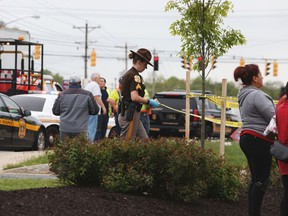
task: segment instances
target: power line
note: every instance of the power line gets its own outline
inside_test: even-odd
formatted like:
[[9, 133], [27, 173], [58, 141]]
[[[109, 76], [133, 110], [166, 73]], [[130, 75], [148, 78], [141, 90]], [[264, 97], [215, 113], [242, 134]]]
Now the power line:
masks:
[[[87, 79], [87, 65], [88, 57], [87, 53], [88, 49], [88, 33], [94, 30], [95, 29], [100, 28], [100, 26], [94, 27], [88, 27], [88, 23], [86, 21], [85, 27], [79, 27], [73, 26], [73, 28], [80, 29], [80, 30], [85, 29], [85, 47], [84, 62], [84, 78]], [[91, 29], [90, 31], [88, 30]]]

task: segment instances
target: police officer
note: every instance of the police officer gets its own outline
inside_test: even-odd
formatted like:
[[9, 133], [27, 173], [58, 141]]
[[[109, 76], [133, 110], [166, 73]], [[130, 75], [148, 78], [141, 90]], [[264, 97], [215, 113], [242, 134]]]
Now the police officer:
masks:
[[133, 64], [132, 68], [125, 73], [122, 79], [122, 87], [121, 94], [122, 92], [121, 109], [121, 113], [118, 118], [120, 127], [121, 127], [121, 132], [120, 136], [125, 137], [127, 141], [132, 138], [140, 137], [141, 138], [149, 138], [140, 120], [140, 111], [143, 104], [148, 104], [154, 108], [159, 107], [160, 103], [152, 99], [144, 98], [145, 90], [145, 86], [142, 77], [140, 73], [147, 69], [147, 64], [153, 66], [150, 62], [152, 56], [149, 50], [142, 48], [135, 52], [130, 50], [129, 58], [133, 60]]

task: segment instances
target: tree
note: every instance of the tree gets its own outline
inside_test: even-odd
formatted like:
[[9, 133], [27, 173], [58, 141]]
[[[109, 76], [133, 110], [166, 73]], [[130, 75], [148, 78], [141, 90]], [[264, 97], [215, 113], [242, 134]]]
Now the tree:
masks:
[[[168, 91], [172, 91], [176, 89], [185, 89], [185, 80], [178, 79], [177, 77], [173, 76], [167, 79], [167, 80], [161, 75], [162, 76], [157, 76], [157, 77], [155, 85], [155, 92]], [[152, 79], [148, 79], [145, 81], [145, 85], [148, 90], [150, 96], [153, 97], [152, 86], [153, 88], [153, 83]]]
[[55, 81], [61, 84], [62, 84], [63, 80], [63, 78], [59, 73], [55, 73], [57, 74], [52, 75]]
[[[212, 67], [206, 72], [208, 66], [212, 56], [213, 56], [215, 60], [220, 56], [224, 55], [232, 46], [245, 44], [246, 41], [244, 36], [240, 32], [229, 27], [221, 28], [223, 24], [223, 18], [227, 17], [229, 11], [232, 11], [233, 7], [231, 2], [224, 0], [226, 1], [209, 0], [205, 2], [205, 0], [200, 1], [198, 0], [169, 0], [165, 9], [167, 11], [176, 9], [179, 13], [183, 17], [171, 24], [170, 29], [172, 35], [180, 35], [182, 43], [180, 56], [188, 56], [199, 60], [193, 65], [193, 69], [199, 71], [202, 80], [201, 87], [203, 96], [205, 92], [205, 79], [213, 68]], [[202, 103], [202, 110], [201, 143], [201, 147], [204, 148], [205, 136], [205, 103]]]
[[63, 80], [63, 77], [58, 73], [55, 74], [50, 71], [46, 69], [44, 70], [44, 74], [49, 75], [51, 75], [53, 77], [54, 81], [55, 81], [61, 84]]
[[264, 92], [271, 96], [274, 100], [278, 100], [280, 98], [281, 86], [284, 84], [280, 81], [269, 81], [267, 82], [266, 82], [262, 89]]

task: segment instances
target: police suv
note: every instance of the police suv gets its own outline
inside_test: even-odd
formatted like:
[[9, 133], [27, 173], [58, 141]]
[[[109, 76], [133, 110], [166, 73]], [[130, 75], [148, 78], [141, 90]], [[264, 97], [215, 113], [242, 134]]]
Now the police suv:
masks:
[[40, 121], [35, 118], [31, 116], [31, 112], [22, 108], [14, 101], [6, 95], [0, 93], [0, 149], [11, 149], [20, 150], [24, 149], [43, 150], [46, 145], [46, 140], [45, 127]]

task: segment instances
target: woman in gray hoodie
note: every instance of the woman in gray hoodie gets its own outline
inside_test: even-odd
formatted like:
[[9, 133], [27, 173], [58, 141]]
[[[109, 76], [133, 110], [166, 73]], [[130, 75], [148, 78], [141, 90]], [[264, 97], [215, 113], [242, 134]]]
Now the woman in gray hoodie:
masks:
[[241, 65], [234, 70], [234, 77], [235, 81], [242, 80], [243, 87], [238, 94], [238, 100], [241, 117], [243, 125], [241, 134], [240, 135], [240, 146], [247, 159], [252, 178], [249, 186], [248, 199], [248, 210], [249, 214], [254, 216], [261, 215], [261, 207], [263, 198], [270, 181], [270, 173], [272, 161], [272, 157], [269, 150], [273, 142], [266, 138], [263, 134], [275, 112], [275, 106], [271, 97], [260, 90], [263, 85], [263, 78], [258, 66], [254, 64], [250, 64], [243, 67]]

